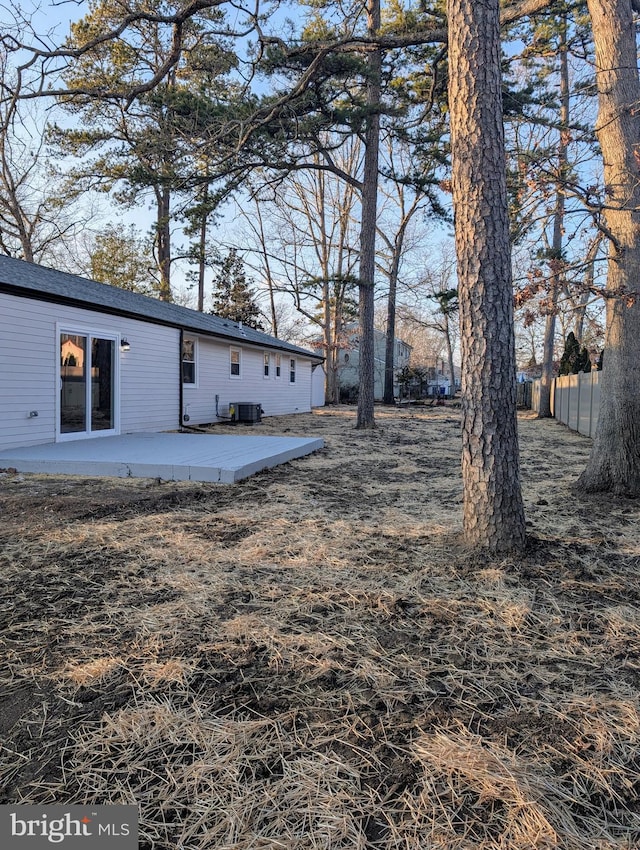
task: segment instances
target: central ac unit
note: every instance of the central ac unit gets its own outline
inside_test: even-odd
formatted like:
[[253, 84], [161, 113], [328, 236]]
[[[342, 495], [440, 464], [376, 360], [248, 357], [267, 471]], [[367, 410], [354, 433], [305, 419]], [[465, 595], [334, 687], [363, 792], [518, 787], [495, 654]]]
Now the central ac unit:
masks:
[[254, 403], [241, 402], [237, 403], [233, 403], [229, 405], [229, 414], [232, 421], [247, 423], [254, 423], [261, 422], [262, 412], [262, 407], [260, 403]]

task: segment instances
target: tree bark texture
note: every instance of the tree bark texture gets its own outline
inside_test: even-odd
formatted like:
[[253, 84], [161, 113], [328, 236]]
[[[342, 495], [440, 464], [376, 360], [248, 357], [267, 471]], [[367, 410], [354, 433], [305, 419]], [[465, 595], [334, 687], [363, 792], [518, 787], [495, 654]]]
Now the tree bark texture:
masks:
[[[598, 426], [587, 467], [577, 482], [581, 489], [591, 491], [609, 491], [632, 496], [640, 496], [640, 117], [639, 112], [640, 90], [631, 0], [588, 0], [594, 38], [599, 109], [596, 133], [603, 153], [606, 206], [605, 213], [606, 231], [610, 239], [607, 284], [612, 296], [607, 300], [607, 324]], [[621, 291], [628, 294], [628, 298], [613, 296]]]
[[497, 552], [515, 550], [525, 543], [525, 521], [520, 485], [516, 405], [516, 380], [512, 290], [500, 60], [499, 0], [448, 0], [449, 64], [449, 94], [452, 156], [452, 176], [461, 332], [462, 378], [462, 464], [465, 543]]
[[[361, 200], [360, 264], [359, 269], [359, 309], [360, 331], [359, 358], [359, 385], [356, 428], [370, 429], [375, 427], [374, 410], [374, 386], [375, 382], [374, 361], [374, 295], [377, 207], [381, 85], [381, 51], [377, 49], [371, 52], [368, 60], [367, 105], [369, 112], [366, 120], [364, 166]], [[368, 18], [368, 34], [375, 37], [380, 27], [380, 0], [368, 0], [367, 8]]]
[[171, 286], [171, 241], [170, 218], [170, 191], [163, 187], [156, 191], [157, 206], [156, 219], [156, 232], [155, 237], [156, 245], [157, 263], [160, 274], [159, 295], [160, 300], [173, 301]]
[[201, 201], [202, 205], [202, 210], [200, 222], [198, 248], [198, 291], [197, 310], [204, 313], [205, 278], [206, 264], [206, 252], [207, 232], [208, 216], [206, 211], [209, 199], [209, 185], [208, 182], [204, 184]]

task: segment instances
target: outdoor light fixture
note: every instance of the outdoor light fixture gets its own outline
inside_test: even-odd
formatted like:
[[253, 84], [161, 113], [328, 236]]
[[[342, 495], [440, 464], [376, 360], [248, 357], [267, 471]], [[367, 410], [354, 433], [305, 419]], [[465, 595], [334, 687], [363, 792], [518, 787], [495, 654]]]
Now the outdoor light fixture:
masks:
[[120, 344], [120, 350], [123, 352], [129, 351], [131, 346], [130, 345], [130, 344], [126, 338], [122, 338]]

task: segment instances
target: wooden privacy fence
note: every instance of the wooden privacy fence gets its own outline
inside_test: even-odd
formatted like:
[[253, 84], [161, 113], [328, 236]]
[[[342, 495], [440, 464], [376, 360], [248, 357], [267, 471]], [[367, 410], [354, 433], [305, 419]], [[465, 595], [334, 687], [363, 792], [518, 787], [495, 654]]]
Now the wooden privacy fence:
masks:
[[[587, 373], [582, 373], [563, 376], [553, 380], [551, 390], [551, 411], [556, 420], [586, 436], [591, 437], [595, 435], [600, 403], [600, 389], [601, 371], [594, 371]], [[532, 409], [539, 410], [539, 389], [540, 381], [533, 381], [532, 402]]]

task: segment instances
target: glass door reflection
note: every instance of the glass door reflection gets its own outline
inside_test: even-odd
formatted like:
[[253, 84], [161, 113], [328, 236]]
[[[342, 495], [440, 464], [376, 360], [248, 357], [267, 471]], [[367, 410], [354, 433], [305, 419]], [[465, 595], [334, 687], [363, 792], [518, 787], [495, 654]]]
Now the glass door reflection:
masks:
[[86, 370], [87, 352], [87, 340], [85, 336], [62, 333], [60, 337], [60, 433], [86, 432], [87, 428], [87, 408], [86, 404], [87, 386], [87, 374]]
[[61, 332], [60, 337], [60, 433], [78, 435], [115, 430], [115, 410], [116, 340], [84, 334]]

